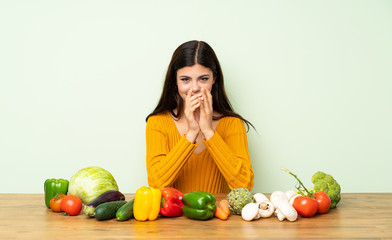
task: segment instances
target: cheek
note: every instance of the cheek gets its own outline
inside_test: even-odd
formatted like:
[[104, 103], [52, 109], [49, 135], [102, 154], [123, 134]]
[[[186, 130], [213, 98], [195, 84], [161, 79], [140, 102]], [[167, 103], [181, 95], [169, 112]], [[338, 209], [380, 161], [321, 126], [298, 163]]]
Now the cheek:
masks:
[[211, 92], [213, 84], [212, 83], [208, 83], [203, 86], [203, 87], [209, 90], [209, 92]]
[[189, 89], [189, 87], [179, 84], [178, 87], [178, 91], [180, 95], [183, 99], [185, 98], [187, 93]]

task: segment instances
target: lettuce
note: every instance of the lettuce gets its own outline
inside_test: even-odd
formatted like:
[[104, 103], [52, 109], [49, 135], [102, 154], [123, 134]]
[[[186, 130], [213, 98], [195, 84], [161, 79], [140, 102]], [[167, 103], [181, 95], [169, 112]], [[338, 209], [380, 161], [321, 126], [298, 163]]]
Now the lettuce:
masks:
[[88, 167], [83, 169], [82, 169], [72, 176], [69, 183], [68, 193], [76, 196], [80, 198], [84, 204], [87, 204], [103, 193], [110, 190], [118, 190], [118, 186], [114, 178], [111, 173], [104, 169], [99, 167]]

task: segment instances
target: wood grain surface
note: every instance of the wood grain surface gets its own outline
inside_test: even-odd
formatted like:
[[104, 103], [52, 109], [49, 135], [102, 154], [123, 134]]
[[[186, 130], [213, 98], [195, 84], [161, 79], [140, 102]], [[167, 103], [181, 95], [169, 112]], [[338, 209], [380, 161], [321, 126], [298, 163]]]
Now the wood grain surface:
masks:
[[[237, 215], [232, 215], [225, 221], [215, 218], [205, 221], [192, 220], [185, 217], [169, 218], [160, 217], [154, 221], [139, 222], [133, 219], [123, 222], [119, 222], [115, 219], [104, 221], [98, 221], [93, 218], [89, 218], [82, 214], [73, 217], [53, 212], [44, 205], [44, 194], [0, 194], [0, 239], [275, 239], [392, 239], [392, 193], [378, 193], [362, 194], [347, 193], [342, 195], [342, 199], [337, 208], [329, 211], [329, 213], [309, 218], [299, 217], [296, 222], [280, 221], [275, 217], [247, 222]], [[216, 194], [217, 200], [223, 199], [226, 195]], [[126, 194], [126, 200], [132, 199], [134, 194]]]

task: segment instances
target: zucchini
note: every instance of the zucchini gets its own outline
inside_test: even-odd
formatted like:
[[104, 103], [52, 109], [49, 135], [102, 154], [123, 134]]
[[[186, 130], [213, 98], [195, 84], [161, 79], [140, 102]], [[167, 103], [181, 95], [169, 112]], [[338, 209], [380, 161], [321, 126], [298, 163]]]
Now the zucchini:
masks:
[[84, 206], [84, 210], [83, 210], [86, 215], [90, 217], [94, 217], [94, 212], [96, 207], [106, 202], [116, 201], [125, 200], [125, 196], [120, 192], [115, 190], [110, 190], [108, 191], [103, 193], [96, 198], [92, 201], [86, 205]]
[[132, 200], [123, 205], [120, 209], [119, 208], [116, 214], [116, 217], [118, 221], [126, 221], [132, 218], [133, 216], [133, 211], [134, 199], [132, 199]]
[[122, 200], [120, 201], [116, 201], [108, 202], [98, 205], [95, 209], [95, 218], [98, 220], [106, 220], [111, 219], [116, 217], [116, 213], [120, 207], [121, 207], [128, 202]]

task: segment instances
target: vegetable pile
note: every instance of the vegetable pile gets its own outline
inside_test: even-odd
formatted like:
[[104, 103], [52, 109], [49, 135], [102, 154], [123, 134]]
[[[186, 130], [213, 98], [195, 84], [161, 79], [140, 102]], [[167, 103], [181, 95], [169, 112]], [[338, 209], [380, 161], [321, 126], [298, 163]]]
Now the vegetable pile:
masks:
[[[341, 189], [339, 184], [331, 175], [318, 171], [312, 177], [312, 182], [314, 183], [314, 187], [308, 190], [302, 183], [298, 177], [287, 169], [282, 168], [282, 169], [295, 177], [299, 184], [296, 188], [296, 191], [290, 190], [286, 192], [276, 191], [271, 194], [270, 200], [264, 195], [260, 193], [257, 193], [253, 195], [254, 202], [250, 196], [246, 194], [246, 190], [242, 189], [235, 189], [227, 196], [232, 205], [231, 210], [238, 215], [239, 211], [244, 220], [249, 221], [270, 217], [274, 214], [281, 222], [285, 219], [291, 222], [296, 221], [299, 215], [303, 217], [311, 217], [317, 214], [325, 214], [331, 209], [336, 207], [341, 198], [340, 193]], [[240, 196], [237, 200], [236, 195]], [[247, 202], [244, 206], [243, 202]]]
[[314, 185], [314, 187], [308, 190], [303, 184], [297, 176], [288, 170], [284, 168], [281, 169], [286, 172], [295, 177], [299, 184], [300, 185], [296, 187], [297, 189], [297, 193], [304, 196], [313, 197], [314, 194], [321, 191], [322, 192], [326, 193], [329, 197], [331, 201], [330, 209], [331, 207], [331, 209], [336, 207], [336, 206], [339, 202], [341, 198], [340, 194], [341, 190], [340, 186], [336, 180], [330, 175], [320, 171], [317, 172], [313, 175], [311, 180]]
[[101, 167], [89, 167], [79, 170], [69, 181], [64, 179], [47, 179], [44, 184], [45, 196], [45, 205], [55, 212], [62, 212], [66, 215], [72, 216], [79, 215], [83, 211], [86, 216], [100, 221], [104, 220], [115, 219], [119, 221], [126, 221], [133, 218], [137, 221], [153, 221], [160, 217], [178, 217], [183, 215], [189, 219], [206, 221], [215, 217], [221, 220], [227, 220], [231, 214], [240, 215], [244, 221], [249, 221], [276, 216], [279, 221], [286, 220], [292, 222], [298, 220], [298, 215], [304, 217], [311, 217], [317, 214], [324, 214], [336, 207], [340, 200], [340, 186], [331, 175], [318, 171], [312, 176], [313, 188], [307, 189], [296, 175], [286, 169], [281, 169], [294, 176], [298, 183], [295, 190], [285, 192], [275, 191], [271, 194], [270, 199], [261, 193], [251, 193], [247, 188], [240, 188], [232, 189], [223, 200], [217, 202], [213, 194], [202, 191], [196, 191], [184, 194], [175, 188], [167, 187], [160, 189], [143, 186], [137, 190], [133, 199], [126, 201], [124, 194], [119, 191], [117, 183], [111, 173]]

